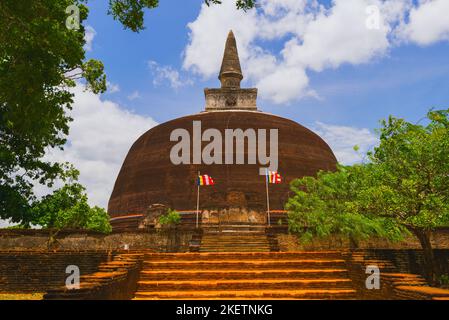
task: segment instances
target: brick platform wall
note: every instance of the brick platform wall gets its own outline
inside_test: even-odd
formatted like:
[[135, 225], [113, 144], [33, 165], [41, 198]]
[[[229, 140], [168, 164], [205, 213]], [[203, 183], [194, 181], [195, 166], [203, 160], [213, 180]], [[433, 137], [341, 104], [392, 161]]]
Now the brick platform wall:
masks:
[[[291, 234], [277, 234], [279, 245], [281, 251], [316, 250], [339, 249], [347, 249], [351, 247], [348, 240], [344, 238], [335, 236], [325, 240], [315, 239], [309, 243], [305, 244], [301, 244], [296, 236]], [[411, 236], [400, 242], [392, 242], [384, 239], [374, 238], [359, 242], [359, 249], [422, 249], [418, 240], [415, 236]], [[431, 241], [434, 249], [449, 249], [449, 228], [441, 228], [433, 232]]]
[[131, 253], [117, 253], [111, 261], [101, 263], [98, 271], [87, 275], [81, 276], [79, 289], [74, 289], [70, 290], [65, 287], [50, 290], [44, 295], [44, 299], [49, 300], [68, 300], [125, 300], [132, 299], [137, 288], [143, 258], [143, 254], [137, 253]]
[[[74, 250], [78, 251], [89, 250], [118, 250], [122, 249], [127, 245], [129, 249], [148, 249], [163, 252], [185, 252], [189, 251], [189, 243], [195, 231], [193, 228], [174, 228], [170, 229], [153, 230], [146, 232], [132, 232], [114, 233], [106, 235], [100, 233], [76, 230], [68, 231], [59, 234], [57, 238], [58, 242], [57, 250]], [[47, 250], [48, 232], [44, 230], [0, 230], [0, 250]]]
[[111, 256], [110, 252], [104, 251], [77, 252], [73, 251], [58, 252], [28, 251], [30, 252], [6, 251], [0, 251], [0, 292], [44, 292], [51, 289], [65, 285], [65, 280], [68, 275], [66, 271], [67, 266], [72, 265], [79, 266], [81, 275], [86, 275], [97, 271], [99, 264], [108, 260]]
[[[422, 250], [406, 249], [407, 250], [387, 249], [362, 249], [364, 250], [349, 251], [345, 254], [350, 276], [358, 291], [358, 296], [362, 299], [416, 299], [421, 293], [417, 293], [401, 290], [401, 286], [406, 287], [415, 284], [414, 274], [424, 282], [420, 285], [429, 286], [425, 279], [426, 276], [423, 261], [423, 255]], [[365, 273], [368, 265], [378, 266], [380, 270], [380, 276], [381, 286], [380, 290], [374, 289], [369, 291], [366, 287], [365, 281], [369, 275]], [[449, 249], [437, 249], [435, 252], [435, 258], [443, 273], [449, 274]]]

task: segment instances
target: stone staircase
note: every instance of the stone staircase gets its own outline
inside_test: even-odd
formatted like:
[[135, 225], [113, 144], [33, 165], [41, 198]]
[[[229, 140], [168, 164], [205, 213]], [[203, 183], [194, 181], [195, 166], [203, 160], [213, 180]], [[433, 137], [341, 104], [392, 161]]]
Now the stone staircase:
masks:
[[224, 225], [213, 225], [203, 226], [202, 233], [195, 235], [192, 239], [190, 249], [191, 252], [262, 252], [279, 251], [279, 246], [277, 242], [277, 238], [267, 231], [266, 225], [249, 224], [228, 224]]
[[326, 251], [324, 252], [244, 252], [184, 253], [163, 254], [157, 253], [149, 253], [145, 254], [135, 299], [141, 300], [150, 299], [297, 299], [354, 299], [356, 295], [352, 282], [349, 278], [344, 259], [339, 251]]

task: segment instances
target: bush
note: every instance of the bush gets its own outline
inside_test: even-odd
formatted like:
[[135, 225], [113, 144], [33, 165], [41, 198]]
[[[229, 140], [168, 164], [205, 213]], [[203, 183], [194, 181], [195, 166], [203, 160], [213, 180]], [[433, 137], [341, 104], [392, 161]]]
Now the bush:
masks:
[[162, 226], [167, 225], [176, 225], [180, 223], [181, 219], [181, 215], [175, 210], [169, 209], [167, 213], [168, 214], [163, 215], [159, 217], [159, 222]]

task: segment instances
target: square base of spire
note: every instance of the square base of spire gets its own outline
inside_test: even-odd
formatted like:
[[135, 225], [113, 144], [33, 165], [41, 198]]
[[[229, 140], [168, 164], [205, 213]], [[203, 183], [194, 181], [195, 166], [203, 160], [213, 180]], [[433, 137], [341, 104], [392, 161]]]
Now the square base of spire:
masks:
[[209, 89], [204, 89], [206, 101], [206, 106], [205, 111], [230, 110], [250, 110], [254, 111], [257, 110], [257, 94], [258, 90], [255, 88], [246, 89], [236, 88], [225, 88]]

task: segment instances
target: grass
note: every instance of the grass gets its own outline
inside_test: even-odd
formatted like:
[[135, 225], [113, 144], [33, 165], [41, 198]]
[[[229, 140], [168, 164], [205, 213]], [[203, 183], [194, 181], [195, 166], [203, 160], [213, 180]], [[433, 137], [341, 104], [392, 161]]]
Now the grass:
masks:
[[0, 293], [0, 300], [42, 300], [43, 298], [44, 293]]

